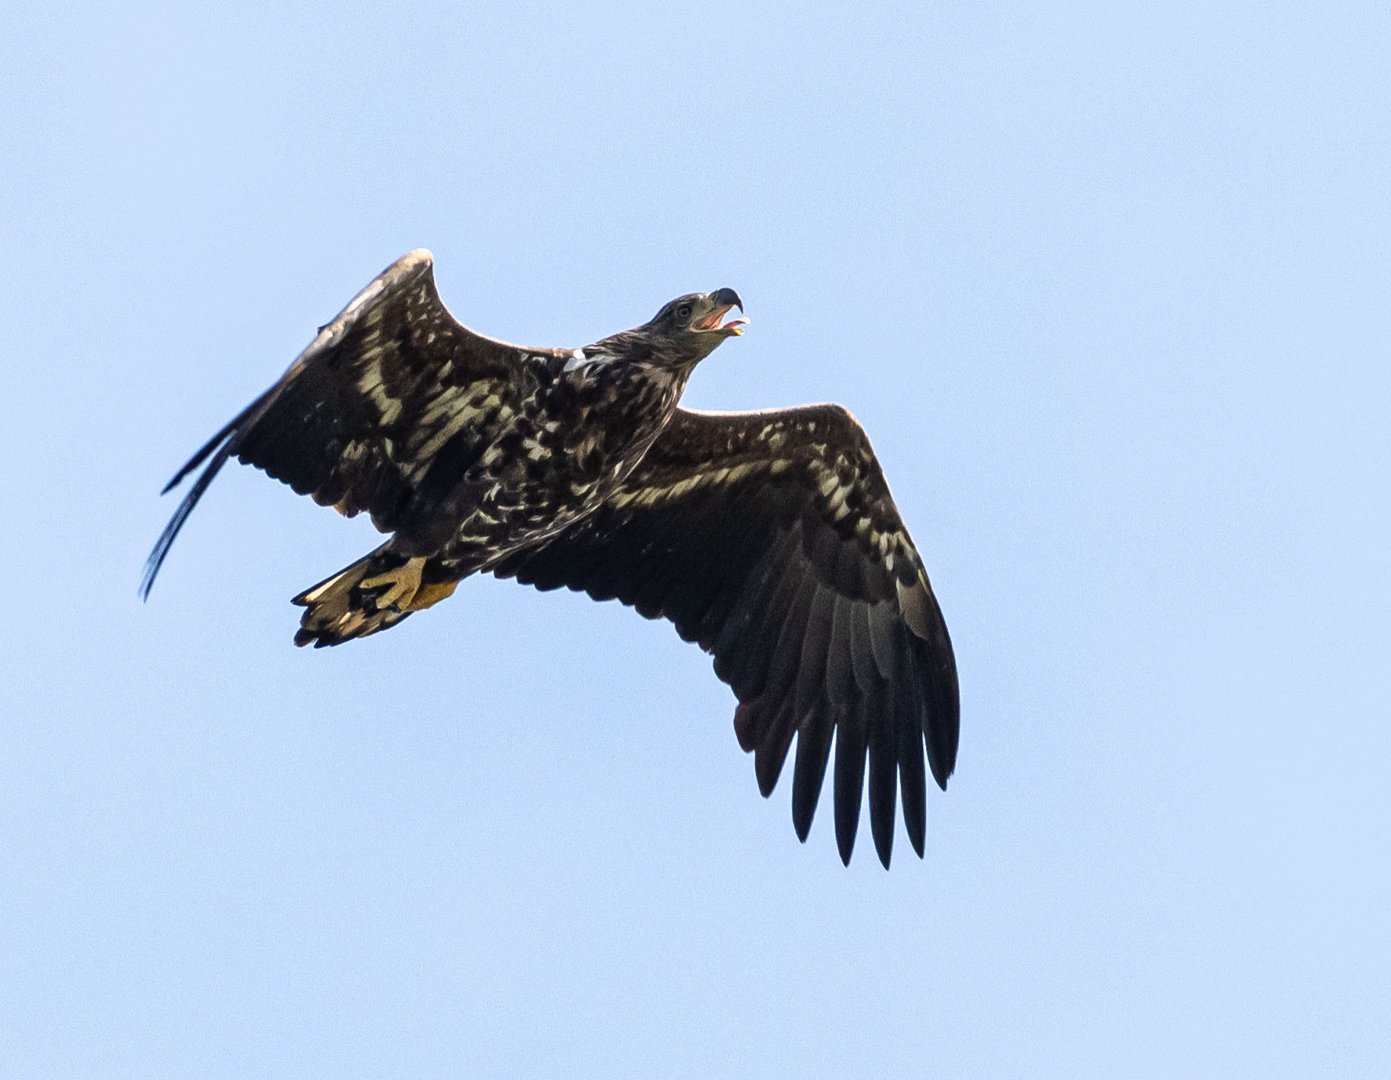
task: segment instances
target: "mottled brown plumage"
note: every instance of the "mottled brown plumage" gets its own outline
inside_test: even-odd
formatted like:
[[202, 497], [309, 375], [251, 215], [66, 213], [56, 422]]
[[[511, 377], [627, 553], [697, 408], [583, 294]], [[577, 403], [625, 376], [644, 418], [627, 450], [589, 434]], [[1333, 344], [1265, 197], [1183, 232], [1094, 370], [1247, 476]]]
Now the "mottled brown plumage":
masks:
[[871, 830], [881, 862], [889, 865], [899, 791], [910, 843], [922, 855], [926, 824], [926, 770], [944, 788], [958, 748], [958, 694], [951, 643], [918, 554], [899, 516], [867, 437], [848, 411], [832, 404], [756, 413], [700, 413], [677, 407], [693, 367], [744, 322], [721, 320], [740, 299], [731, 289], [677, 298], [644, 325], [576, 350], [520, 348], [477, 335], [454, 320], [437, 296], [429, 253], [418, 250], [393, 264], [322, 330], [283, 378], [208, 442], [168, 485], [210, 459], [151, 554], [143, 589], [148, 590], [184, 520], [222, 464], [233, 456], [350, 515], [365, 511], [391, 539], [363, 559], [295, 598], [306, 609], [295, 642], [330, 645], [379, 631], [449, 595], [460, 580], [480, 570], [548, 589], [565, 586], [673, 621], [680, 636], [705, 648], [740, 702], [734, 724], [765, 796], [772, 792], [796, 736], [792, 805], [796, 833], [805, 840], [835, 742], [833, 782], [837, 843], [845, 862], [853, 849], [867, 765]]

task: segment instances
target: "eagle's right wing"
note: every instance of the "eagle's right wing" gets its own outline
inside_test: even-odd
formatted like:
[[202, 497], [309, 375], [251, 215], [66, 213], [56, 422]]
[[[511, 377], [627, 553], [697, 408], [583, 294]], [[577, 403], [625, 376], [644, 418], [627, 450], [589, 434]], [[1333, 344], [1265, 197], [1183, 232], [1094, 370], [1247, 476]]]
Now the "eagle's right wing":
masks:
[[456, 321], [438, 297], [430, 252], [418, 249], [397, 260], [357, 295], [315, 338], [278, 382], [205, 444], [165, 487], [166, 493], [208, 458], [212, 458], [170, 520], [147, 561], [141, 592], [146, 596], [171, 545], [198, 500], [229, 456], [258, 467], [300, 492], [350, 515], [366, 511], [379, 529], [424, 538], [455, 523], [432, 520], [430, 510], [474, 460], [487, 441], [483, 435], [505, 418], [528, 388], [529, 358], [541, 362], [559, 351], [521, 348], [479, 335]]
[[756, 777], [765, 796], [774, 789], [795, 733], [797, 740], [792, 799], [794, 824], [801, 839], [807, 836], [835, 738], [834, 796], [836, 836], [842, 859], [848, 862], [856, 835], [867, 757], [871, 832], [882, 863], [889, 864], [899, 786], [908, 836], [920, 856], [924, 847], [926, 809], [924, 751], [934, 779], [943, 788], [955, 765], [959, 722], [957, 675], [951, 642], [923, 565], [896, 509], [868, 439], [851, 414], [836, 405], [823, 405], [760, 413], [702, 413], [679, 410], [642, 463], [598, 511], [543, 544], [504, 559], [493, 572], [544, 589], [568, 586], [601, 600], [616, 598], [650, 618], [667, 617], [682, 637], [713, 653], [715, 672], [739, 698], [734, 727], [744, 750], [754, 752]]

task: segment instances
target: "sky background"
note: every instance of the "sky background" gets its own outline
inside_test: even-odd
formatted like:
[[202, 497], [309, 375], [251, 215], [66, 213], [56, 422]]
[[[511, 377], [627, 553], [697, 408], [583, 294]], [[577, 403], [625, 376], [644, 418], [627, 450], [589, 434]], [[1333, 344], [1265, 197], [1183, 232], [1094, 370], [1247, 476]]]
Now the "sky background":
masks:
[[[20, 0], [0, 42], [0, 352], [7, 406], [0, 430], [5, 622], [0, 680], [0, 1074], [16, 1077], [742, 1076], [1385, 1077], [1391, 1070], [1391, 529], [1391, 374], [1391, 9], [1384, 4], [314, 5], [35, 4]], [[864, 830], [851, 868], [839, 865], [827, 806], [799, 846], [785, 785], [764, 802], [732, 732], [733, 699], [699, 651], [623, 608], [482, 579], [392, 632], [333, 651], [294, 650], [292, 596], [376, 545], [369, 522], [344, 521], [249, 469], [226, 470], [181, 535], [148, 606], [135, 597], [142, 561], [175, 504], [157, 491], [187, 455], [268, 384], [379, 269], [417, 245], [432, 248], [445, 302], [478, 331], [531, 344], [575, 346], [642, 321], [678, 292], [737, 287], [753, 323], [696, 373], [686, 403], [729, 410], [835, 399], [865, 423], [930, 570], [957, 647], [963, 710], [960, 762], [948, 794], [931, 797], [927, 860], [915, 860], [902, 833], [885, 874]]]

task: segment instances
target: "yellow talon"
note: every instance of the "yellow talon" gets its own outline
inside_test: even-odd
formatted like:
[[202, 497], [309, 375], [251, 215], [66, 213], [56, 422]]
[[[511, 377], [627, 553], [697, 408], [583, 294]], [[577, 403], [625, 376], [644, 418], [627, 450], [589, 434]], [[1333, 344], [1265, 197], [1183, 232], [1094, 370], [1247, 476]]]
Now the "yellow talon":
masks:
[[421, 577], [426, 557], [410, 558], [403, 566], [378, 576], [364, 579], [360, 583], [360, 588], [366, 591], [387, 585], [387, 591], [374, 599], [376, 610], [389, 609], [397, 611], [413, 610], [410, 603], [421, 588]]

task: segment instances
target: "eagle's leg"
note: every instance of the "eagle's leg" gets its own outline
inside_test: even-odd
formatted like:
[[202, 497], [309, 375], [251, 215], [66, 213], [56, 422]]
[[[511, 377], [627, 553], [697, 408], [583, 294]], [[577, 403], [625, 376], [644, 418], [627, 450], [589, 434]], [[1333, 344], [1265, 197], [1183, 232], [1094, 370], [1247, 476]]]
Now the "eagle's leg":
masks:
[[386, 591], [372, 598], [377, 610], [392, 610], [402, 612], [423, 610], [452, 595], [459, 583], [458, 579], [435, 582], [421, 582], [429, 558], [423, 556], [409, 559], [401, 566], [379, 575], [362, 580], [359, 587], [363, 592], [386, 587]]
[[364, 593], [385, 587], [386, 591], [372, 596], [372, 601], [377, 610], [407, 611], [416, 609], [412, 602], [421, 588], [421, 579], [427, 556], [408, 558], [405, 563], [377, 576], [362, 579], [358, 587]]
[[294, 603], [307, 608], [295, 637], [296, 645], [330, 646], [390, 628], [413, 612], [429, 607], [451, 595], [468, 570], [442, 562], [435, 556], [406, 556], [389, 550], [388, 544], [294, 598]]
[[419, 587], [414, 595], [402, 610], [415, 611], [430, 607], [452, 595], [459, 583], [458, 579], [435, 583], [424, 583]]

